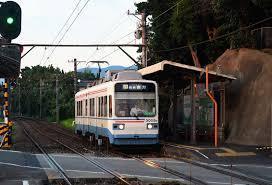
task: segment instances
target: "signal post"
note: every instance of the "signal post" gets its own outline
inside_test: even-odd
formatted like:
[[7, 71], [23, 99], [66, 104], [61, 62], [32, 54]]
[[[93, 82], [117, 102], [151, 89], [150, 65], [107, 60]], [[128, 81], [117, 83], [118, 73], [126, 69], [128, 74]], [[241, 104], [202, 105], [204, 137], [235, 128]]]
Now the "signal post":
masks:
[[[10, 121], [9, 106], [9, 79], [13, 78], [17, 78], [19, 74], [21, 54], [20, 48], [17, 46], [8, 46], [10, 47], [1, 48], [0, 65], [1, 70], [0, 71], [0, 78], [5, 78], [5, 81], [0, 91], [3, 95], [3, 99], [1, 111], [3, 111], [3, 122], [1, 119], [0, 126], [0, 147], [11, 147], [11, 140], [12, 126], [14, 124]], [[16, 2], [12, 1], [7, 1], [5, 2], [0, 2], [0, 44], [7, 44], [11, 43], [11, 40], [17, 38], [21, 31], [21, 8]]]

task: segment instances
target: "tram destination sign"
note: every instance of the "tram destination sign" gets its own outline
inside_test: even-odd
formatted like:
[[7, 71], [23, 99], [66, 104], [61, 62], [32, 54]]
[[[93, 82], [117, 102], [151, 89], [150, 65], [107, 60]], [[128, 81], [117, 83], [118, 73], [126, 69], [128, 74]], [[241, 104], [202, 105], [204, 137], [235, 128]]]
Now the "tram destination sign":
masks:
[[117, 83], [115, 86], [115, 92], [155, 92], [155, 85], [152, 83], [142, 83], [131, 82], [127, 83]]

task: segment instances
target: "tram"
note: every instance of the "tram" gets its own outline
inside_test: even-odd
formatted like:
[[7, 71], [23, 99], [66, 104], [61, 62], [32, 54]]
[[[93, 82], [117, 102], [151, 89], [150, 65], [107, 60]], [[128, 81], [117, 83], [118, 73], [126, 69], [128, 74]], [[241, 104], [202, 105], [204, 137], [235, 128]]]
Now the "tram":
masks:
[[158, 112], [158, 89], [156, 81], [144, 80], [141, 75], [141, 74], [135, 71], [125, 71], [114, 74], [108, 71], [108, 74], [104, 81], [101, 83], [78, 92], [75, 96], [75, 132], [84, 136], [90, 136], [95, 139], [102, 138], [107, 142], [113, 145], [155, 145], [159, 143], [158, 136], [159, 131]]

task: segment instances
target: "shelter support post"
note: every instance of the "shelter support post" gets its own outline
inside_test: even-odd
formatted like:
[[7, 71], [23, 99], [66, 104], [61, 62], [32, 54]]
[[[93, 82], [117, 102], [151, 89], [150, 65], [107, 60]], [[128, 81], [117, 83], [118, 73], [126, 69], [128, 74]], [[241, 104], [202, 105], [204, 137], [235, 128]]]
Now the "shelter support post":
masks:
[[218, 118], [217, 114], [218, 110], [218, 105], [215, 99], [211, 93], [210, 93], [208, 85], [209, 85], [209, 80], [208, 67], [206, 67], [206, 92], [209, 97], [214, 104], [214, 144], [216, 148], [218, 145]]
[[190, 85], [191, 91], [191, 122], [192, 120], [191, 127], [191, 136], [190, 140], [191, 144], [196, 144], [196, 124], [195, 103], [195, 77], [192, 77], [190, 81], [191, 81]]
[[171, 125], [174, 138], [175, 140], [177, 135], [176, 124], [177, 124], [176, 121], [177, 104], [177, 95], [176, 84], [175, 80], [173, 80], [172, 87], [173, 98], [172, 99], [173, 107], [172, 112], [173, 110], [172, 115], [172, 123]]

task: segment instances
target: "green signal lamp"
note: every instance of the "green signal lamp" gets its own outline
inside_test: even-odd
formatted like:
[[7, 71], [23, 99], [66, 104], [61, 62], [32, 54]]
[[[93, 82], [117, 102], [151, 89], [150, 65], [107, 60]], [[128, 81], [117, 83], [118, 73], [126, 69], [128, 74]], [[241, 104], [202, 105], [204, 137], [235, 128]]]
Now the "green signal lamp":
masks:
[[8, 40], [10, 40], [14, 39], [18, 37], [21, 31], [21, 8], [16, 2], [12, 1], [8, 1], [4, 2], [0, 2], [0, 35], [4, 38]]
[[10, 25], [14, 23], [14, 19], [12, 17], [8, 17], [6, 20], [7, 24], [11, 24]]

